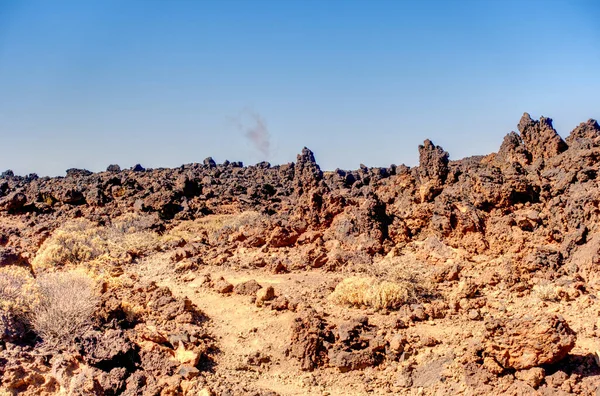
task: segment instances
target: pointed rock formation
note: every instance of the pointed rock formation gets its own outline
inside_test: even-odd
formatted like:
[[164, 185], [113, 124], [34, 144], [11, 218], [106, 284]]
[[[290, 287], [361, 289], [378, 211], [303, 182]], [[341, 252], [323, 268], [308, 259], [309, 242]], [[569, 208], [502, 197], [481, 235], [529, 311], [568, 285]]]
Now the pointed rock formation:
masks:
[[518, 129], [520, 133], [526, 148], [531, 154], [533, 163], [539, 159], [545, 159], [550, 158], [567, 150], [568, 146], [552, 126], [552, 118], [547, 118], [542, 116], [539, 121], [533, 120], [528, 113], [524, 113], [518, 125]]
[[305, 191], [318, 186], [319, 181], [323, 179], [323, 174], [315, 159], [314, 154], [310, 149], [304, 147], [301, 153], [297, 156], [297, 160], [295, 166], [295, 186], [299, 191], [297, 192]]
[[449, 169], [448, 165], [449, 161], [449, 154], [439, 146], [435, 146], [428, 138], [423, 145], [419, 145], [419, 154], [420, 164], [418, 169], [418, 173], [421, 181], [420, 194], [421, 198], [421, 202], [429, 202], [442, 191], [444, 183], [448, 175]]
[[448, 174], [448, 161], [449, 155], [441, 146], [436, 146], [428, 139], [423, 142], [425, 143], [419, 146], [419, 162], [420, 160], [419, 174], [422, 179], [435, 179], [444, 182]]
[[595, 119], [590, 119], [586, 122], [582, 123], [574, 129], [571, 133], [566, 139], [567, 145], [581, 148], [589, 148], [596, 145], [600, 144], [600, 127]]
[[524, 145], [522, 138], [514, 131], [506, 135], [500, 148], [497, 155], [498, 159], [504, 162], [512, 163], [517, 162], [523, 165], [529, 164], [531, 160], [531, 154], [527, 150]]

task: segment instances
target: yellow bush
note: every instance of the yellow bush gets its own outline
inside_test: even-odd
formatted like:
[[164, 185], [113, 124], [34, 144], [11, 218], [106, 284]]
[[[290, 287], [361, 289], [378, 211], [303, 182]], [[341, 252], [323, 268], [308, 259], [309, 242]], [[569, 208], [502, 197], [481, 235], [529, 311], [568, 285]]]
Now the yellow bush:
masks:
[[55, 231], [41, 246], [32, 262], [32, 266], [35, 270], [52, 268], [70, 265], [76, 265], [96, 258], [106, 251], [99, 233], [99, 227], [90, 221], [85, 219], [78, 219], [67, 223], [62, 227]]
[[29, 271], [23, 267], [15, 266], [7, 266], [0, 269], [0, 310], [5, 311], [26, 312], [31, 302], [34, 297], [31, 291], [34, 279]]
[[373, 263], [357, 265], [354, 265], [354, 269], [361, 274], [362, 277], [384, 280], [398, 284], [409, 285], [415, 300], [436, 296], [435, 284], [433, 280], [433, 272], [436, 266], [417, 260], [409, 255], [403, 256], [387, 256], [377, 259]]
[[416, 300], [417, 298], [415, 286], [409, 282], [403, 282], [399, 283], [387, 281], [382, 281], [372, 278], [351, 277], [343, 280], [336, 287], [330, 298], [336, 304], [358, 307], [371, 307], [377, 309], [396, 309], [405, 304]]
[[101, 265], [113, 263], [117, 264], [128, 261], [133, 257], [139, 256], [153, 249], [158, 245], [159, 237], [157, 233], [148, 230], [152, 222], [152, 218], [132, 214], [128, 214], [115, 219], [110, 226], [98, 226], [87, 219], [77, 219], [67, 223], [62, 227], [56, 230], [41, 246], [32, 262], [32, 267], [36, 272], [40, 270], [68, 266], [76, 266], [82, 263], [89, 263], [95, 260]]
[[195, 220], [182, 222], [171, 230], [165, 235], [165, 239], [182, 238], [189, 242], [197, 241], [202, 239], [204, 235], [208, 236], [213, 241], [217, 239], [223, 234], [230, 232], [237, 231], [247, 226], [253, 226], [259, 224], [265, 217], [258, 212], [252, 211], [246, 211], [238, 214], [209, 215]]
[[109, 255], [113, 258], [122, 258], [125, 256], [130, 255], [139, 256], [146, 252], [154, 249], [159, 244], [159, 237], [157, 233], [150, 231], [141, 231], [120, 233], [118, 230], [109, 229], [105, 236], [104, 242]]

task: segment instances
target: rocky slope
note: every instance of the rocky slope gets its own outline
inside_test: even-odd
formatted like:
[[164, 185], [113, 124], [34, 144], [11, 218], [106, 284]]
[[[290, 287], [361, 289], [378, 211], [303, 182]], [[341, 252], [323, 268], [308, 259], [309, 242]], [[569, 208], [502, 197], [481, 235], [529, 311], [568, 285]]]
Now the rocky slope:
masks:
[[[27, 268], [36, 276], [43, 271], [34, 265], [41, 248], [67, 221], [85, 218], [98, 227], [108, 227], [120, 216], [131, 212], [146, 219], [145, 229], [164, 238], [189, 225], [212, 219], [235, 218], [238, 223], [194, 231], [191, 236], [171, 238], [150, 252], [126, 251], [115, 274], [134, 285], [105, 290], [102, 299], [106, 315], [80, 343], [80, 354], [56, 353], [43, 362], [36, 356], [41, 340], [15, 341], [5, 336], [0, 345], [0, 382], [8, 392], [69, 392], [74, 383], [62, 379], [68, 369], [80, 381], [88, 377], [92, 394], [170, 394], [305, 394], [424, 393], [594, 394], [600, 382], [596, 357], [599, 315], [600, 213], [600, 127], [594, 119], [581, 124], [563, 141], [546, 117], [536, 121], [524, 113], [516, 131], [506, 135], [497, 153], [451, 161], [447, 152], [427, 139], [419, 148], [419, 167], [396, 166], [322, 172], [311, 151], [305, 148], [294, 163], [275, 166], [265, 163], [245, 167], [235, 162], [215, 163], [212, 159], [171, 169], [121, 169], [114, 164], [101, 174], [71, 168], [64, 178], [19, 177], [7, 170], [0, 178], [0, 267], [17, 266]], [[287, 321], [270, 334], [256, 334], [257, 339], [286, 335], [287, 348], [272, 346], [245, 360], [242, 371], [260, 374], [243, 376], [242, 388], [226, 355], [227, 347], [219, 344], [220, 318], [189, 319], [203, 316], [188, 300], [187, 284], [193, 284], [226, 305], [236, 295], [252, 298], [234, 304], [258, 304], [261, 315], [285, 315]], [[153, 319], [150, 337], [146, 318], [137, 323], [111, 320], [110, 294], [127, 293], [127, 287], [139, 288], [150, 304], [178, 289], [181, 296], [163, 304], [183, 304], [179, 311], [190, 314], [178, 322], [187, 329], [182, 348], [197, 351], [193, 362], [159, 363], [161, 353], [175, 355], [179, 343], [167, 339], [181, 330], [159, 328], [173, 318]], [[429, 287], [402, 303], [376, 310], [367, 303], [342, 308], [327, 297], [342, 279], [356, 276], [384, 280], [401, 279], [391, 270], [419, 272]], [[311, 379], [296, 393], [285, 378], [311, 371]], [[254, 284], [233, 281], [242, 274], [265, 281]], [[314, 273], [319, 276], [306, 283], [298, 277]], [[90, 368], [79, 374], [79, 364]]]

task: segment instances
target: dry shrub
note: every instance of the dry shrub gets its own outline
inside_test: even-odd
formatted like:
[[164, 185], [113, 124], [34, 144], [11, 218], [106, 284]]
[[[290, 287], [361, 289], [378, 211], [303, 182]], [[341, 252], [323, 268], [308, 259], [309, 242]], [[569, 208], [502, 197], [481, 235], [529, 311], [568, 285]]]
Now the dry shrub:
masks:
[[131, 255], [138, 256], [156, 248], [159, 242], [159, 235], [150, 229], [157, 220], [150, 216], [142, 216], [133, 213], [129, 213], [115, 219], [110, 226], [103, 229], [103, 238], [106, 244], [110, 256], [115, 257], [121, 257], [125, 255]]
[[67, 223], [62, 227], [56, 230], [41, 246], [32, 262], [32, 267], [36, 270], [44, 268], [49, 268], [72, 265], [77, 265], [83, 262], [89, 261], [98, 257], [105, 251], [99, 232], [99, 227], [90, 221], [85, 219], [77, 219]]
[[32, 306], [30, 314], [30, 321], [33, 329], [49, 347], [67, 346], [77, 337], [83, 335], [92, 325], [92, 319], [99, 300], [95, 283], [90, 277], [80, 272], [56, 272], [42, 275], [37, 279], [36, 286], [38, 301]]
[[533, 286], [532, 290], [534, 295], [543, 301], [559, 301], [560, 297], [556, 286], [551, 283], [540, 283], [542, 284], [537, 284]]
[[202, 218], [191, 221], [182, 222], [165, 235], [165, 239], [171, 239], [182, 238], [189, 242], [202, 240], [204, 236], [208, 236], [210, 240], [214, 242], [219, 239], [222, 235], [241, 230], [243, 227], [256, 226], [265, 220], [265, 216], [258, 212], [252, 211], [247, 211], [237, 214], [208, 215]]
[[151, 230], [156, 223], [158, 219], [157, 217], [148, 214], [130, 213], [126, 213], [112, 220], [110, 227], [114, 230], [121, 234], [128, 233], [133, 233], [147, 231]]
[[224, 221], [224, 223], [221, 229], [237, 231], [246, 226], [253, 226], [258, 224], [265, 220], [265, 216], [259, 212], [253, 211], [245, 211], [235, 215], [233, 215]]
[[0, 267], [0, 340], [8, 340], [15, 341], [25, 336], [27, 321], [26, 317], [34, 295], [31, 291], [34, 280], [29, 271], [21, 267], [14, 266]]
[[400, 256], [392, 257], [386, 256], [376, 261], [370, 266], [366, 270], [369, 275], [379, 278], [383, 278], [395, 281], [411, 281], [421, 283], [426, 283], [431, 282], [433, 271], [436, 267], [418, 260], [411, 256]]
[[26, 268], [15, 266], [8, 266], [0, 268], [0, 308], [8, 305], [24, 307], [27, 301], [26, 288], [32, 284], [33, 278], [30, 272]]
[[382, 281], [371, 278], [352, 277], [343, 280], [336, 287], [330, 298], [334, 303], [342, 305], [348, 305], [356, 307], [371, 307], [377, 309], [397, 309], [407, 303], [416, 301], [417, 298], [414, 286], [408, 282], [399, 283], [387, 281]]
[[414, 303], [436, 297], [435, 287], [432, 278], [433, 267], [407, 256], [385, 257], [369, 265], [355, 265], [353, 267], [365, 275], [347, 278], [337, 285], [330, 298], [337, 304], [359, 307], [371, 307], [377, 309], [397, 309], [401, 306], [408, 303]]
[[134, 257], [142, 255], [153, 249], [158, 245], [159, 235], [149, 229], [153, 219], [135, 214], [127, 214], [114, 220], [111, 225], [101, 227], [86, 219], [77, 219], [67, 223], [62, 227], [56, 230], [41, 246], [32, 262], [32, 266], [36, 272], [42, 269], [46, 269], [67, 266], [76, 266], [82, 263], [87, 263], [97, 260], [102, 264], [112, 263], [119, 264], [130, 261]]
[[402, 256], [392, 257], [386, 256], [370, 264], [359, 265], [354, 267], [365, 276], [364, 277], [384, 280], [400, 284], [410, 284], [412, 289], [415, 300], [427, 299], [436, 296], [435, 284], [433, 281], [433, 273], [435, 266], [422, 262], [410, 256]]

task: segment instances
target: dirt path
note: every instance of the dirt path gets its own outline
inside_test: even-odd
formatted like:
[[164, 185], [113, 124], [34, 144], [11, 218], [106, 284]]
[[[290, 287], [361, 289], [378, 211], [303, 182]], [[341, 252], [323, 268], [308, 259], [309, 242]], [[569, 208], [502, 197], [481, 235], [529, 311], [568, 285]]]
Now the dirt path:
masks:
[[[302, 372], [297, 364], [284, 355], [291, 336], [291, 323], [296, 315], [290, 311], [279, 312], [256, 306], [250, 297], [237, 295], [221, 295], [202, 285], [203, 274], [183, 282], [169, 270], [168, 260], [152, 260], [152, 263], [141, 263], [139, 271], [143, 278], [156, 281], [159, 285], [169, 287], [175, 295], [187, 297], [203, 311], [210, 319], [209, 330], [216, 338], [220, 351], [215, 358], [215, 377], [220, 378], [236, 378], [240, 383], [251, 384], [258, 389], [273, 391], [281, 395], [349, 395], [348, 390], [343, 387], [325, 390], [323, 386], [316, 386], [314, 376], [310, 373]], [[313, 282], [316, 278], [309, 275], [271, 275], [263, 273], [243, 273], [222, 271], [212, 276], [225, 276], [229, 282], [236, 284], [253, 278], [262, 285], [272, 285], [278, 290], [287, 290], [301, 283]]]

